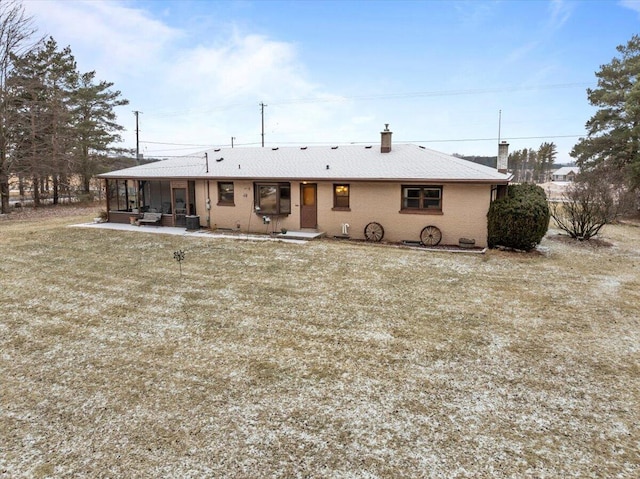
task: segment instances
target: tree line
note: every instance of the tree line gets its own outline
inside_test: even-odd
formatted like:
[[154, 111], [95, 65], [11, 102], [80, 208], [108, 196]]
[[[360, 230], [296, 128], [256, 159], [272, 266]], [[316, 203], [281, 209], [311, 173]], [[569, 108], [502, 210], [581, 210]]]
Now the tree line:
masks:
[[[511, 152], [508, 157], [508, 169], [513, 175], [513, 181], [519, 183], [542, 183], [550, 180], [551, 173], [555, 167], [555, 161], [557, 157], [557, 147], [554, 143], [543, 142], [537, 150], [530, 148], [526, 148]], [[480, 164], [494, 168], [497, 166], [497, 156], [474, 156], [454, 154], [454, 156]]]
[[543, 183], [549, 181], [554, 167], [554, 163], [557, 156], [557, 146], [552, 142], [543, 142], [537, 150], [530, 148], [525, 148], [520, 150], [516, 150], [510, 153], [508, 159], [508, 169], [513, 173], [513, 181], [520, 183]]
[[70, 47], [61, 48], [53, 38], [35, 38], [36, 32], [32, 18], [26, 15], [22, 4], [17, 0], [0, 1], [0, 181], [1, 213], [9, 212], [10, 177], [18, 178], [21, 191], [29, 183], [35, 206], [39, 205], [45, 192], [51, 191], [52, 202], [56, 204], [64, 190], [69, 191], [72, 177], [78, 179], [78, 191], [90, 194], [90, 179], [104, 168], [111, 155], [125, 153], [114, 145], [122, 140], [120, 133], [124, 128], [117, 123], [114, 108], [128, 104], [119, 91], [112, 89], [113, 83], [97, 80], [95, 71], [81, 73], [78, 69]]

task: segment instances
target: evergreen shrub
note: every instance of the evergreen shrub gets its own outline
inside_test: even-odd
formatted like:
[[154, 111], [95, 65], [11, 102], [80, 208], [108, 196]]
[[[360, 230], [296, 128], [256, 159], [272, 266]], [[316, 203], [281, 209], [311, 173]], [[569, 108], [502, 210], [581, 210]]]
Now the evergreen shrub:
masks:
[[488, 241], [489, 247], [502, 246], [528, 251], [534, 248], [541, 241], [548, 229], [550, 217], [550, 212], [544, 190], [539, 186], [531, 184], [509, 185], [507, 195], [494, 201], [491, 205], [488, 214]]

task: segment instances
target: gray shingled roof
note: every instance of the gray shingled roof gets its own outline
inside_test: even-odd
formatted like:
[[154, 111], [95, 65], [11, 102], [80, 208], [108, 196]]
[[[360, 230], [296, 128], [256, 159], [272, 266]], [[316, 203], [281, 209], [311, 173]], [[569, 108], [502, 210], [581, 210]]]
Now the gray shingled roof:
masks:
[[500, 173], [495, 169], [412, 144], [396, 144], [390, 153], [381, 153], [379, 145], [366, 146], [352, 145], [333, 147], [329, 146], [264, 148], [227, 148], [208, 150], [208, 170], [204, 152], [198, 156], [179, 157], [102, 174], [100, 178], [157, 179], [179, 178], [184, 179], [210, 179], [329, 180], [378, 180], [480, 182], [507, 183], [512, 175]]
[[566, 166], [560, 168], [554, 172], [553, 171], [553, 175], [557, 175], [561, 176], [566, 175], [572, 172], [577, 175], [579, 171], [579, 167], [570, 167]]

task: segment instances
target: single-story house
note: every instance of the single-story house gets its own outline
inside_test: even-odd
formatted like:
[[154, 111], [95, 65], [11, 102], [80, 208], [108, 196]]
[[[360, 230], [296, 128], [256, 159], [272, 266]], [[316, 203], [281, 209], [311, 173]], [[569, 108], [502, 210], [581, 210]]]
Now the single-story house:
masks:
[[350, 145], [328, 146], [225, 148], [209, 150], [198, 156], [173, 158], [98, 175], [106, 181], [108, 221], [127, 223], [146, 212], [156, 212], [161, 226], [189, 226], [190, 219], [205, 228], [267, 234], [288, 231], [316, 230], [330, 236], [379, 241], [421, 241], [429, 243], [457, 244], [460, 238], [474, 239], [477, 246], [487, 246], [487, 214], [491, 201], [504, 193], [511, 178], [506, 169], [508, 143], [499, 144], [498, 170], [412, 144], [391, 145], [392, 132], [387, 127], [381, 134], [381, 145]]
[[579, 171], [579, 167], [562, 167], [552, 173], [552, 181], [571, 182], [575, 180], [575, 178]]

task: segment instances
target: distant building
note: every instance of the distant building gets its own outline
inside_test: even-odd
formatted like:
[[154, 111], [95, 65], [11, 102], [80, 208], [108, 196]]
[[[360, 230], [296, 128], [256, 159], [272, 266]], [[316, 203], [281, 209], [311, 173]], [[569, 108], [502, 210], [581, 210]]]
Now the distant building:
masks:
[[562, 167], [554, 172], [552, 175], [552, 181], [571, 182], [575, 180], [575, 178], [579, 171], [579, 167]]

